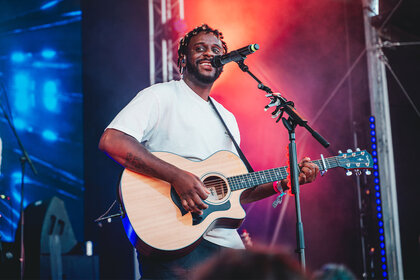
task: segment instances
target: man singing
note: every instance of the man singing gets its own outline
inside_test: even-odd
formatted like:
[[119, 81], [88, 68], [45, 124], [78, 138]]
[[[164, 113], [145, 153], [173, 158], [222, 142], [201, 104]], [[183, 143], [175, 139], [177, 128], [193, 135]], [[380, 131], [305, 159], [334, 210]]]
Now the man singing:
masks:
[[[202, 161], [218, 151], [225, 150], [238, 154], [232, 141], [216, 112], [209, 102], [211, 99], [236, 141], [240, 143], [240, 134], [235, 117], [219, 103], [210, 97], [211, 88], [222, 72], [222, 67], [216, 68], [211, 65], [212, 57], [227, 53], [227, 46], [223, 39], [222, 33], [204, 24], [189, 32], [181, 39], [178, 51], [178, 65], [182, 74], [182, 80], [153, 85], [141, 91], [114, 119], [106, 129], [101, 138], [99, 148], [129, 170], [169, 182], [176, 191], [185, 210], [199, 215], [208, 206], [203, 202], [210, 193], [199, 178], [190, 172], [181, 169], [154, 156], [151, 152], [161, 151], [170, 152], [194, 161]], [[188, 255], [176, 259], [166, 260], [139, 255], [142, 278], [151, 279], [175, 279], [184, 276], [177, 275], [177, 268], [187, 272], [200, 262], [215, 254], [225, 247], [240, 249], [245, 248], [236, 229], [216, 228], [205, 234], [201, 243]], [[245, 191], [241, 197], [241, 204], [249, 203], [276, 194], [273, 184], [269, 183]], [[319, 171], [318, 167], [309, 161], [309, 158], [304, 158], [300, 164], [300, 184], [312, 182]], [[278, 188], [286, 187], [287, 181], [278, 182]]]

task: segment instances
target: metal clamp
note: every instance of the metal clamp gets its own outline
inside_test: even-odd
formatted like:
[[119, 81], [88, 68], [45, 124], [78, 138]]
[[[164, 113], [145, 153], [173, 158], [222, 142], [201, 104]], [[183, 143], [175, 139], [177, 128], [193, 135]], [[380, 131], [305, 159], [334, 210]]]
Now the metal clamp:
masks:
[[325, 160], [323, 154], [320, 154], [322, 163], [323, 170], [321, 171], [320, 172], [321, 176], [322, 176], [328, 171]]

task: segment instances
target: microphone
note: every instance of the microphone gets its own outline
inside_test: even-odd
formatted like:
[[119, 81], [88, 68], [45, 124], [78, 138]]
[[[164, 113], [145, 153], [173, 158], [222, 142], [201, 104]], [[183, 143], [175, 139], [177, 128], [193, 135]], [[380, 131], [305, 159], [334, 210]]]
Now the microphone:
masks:
[[259, 45], [257, 44], [251, 44], [247, 46], [236, 50], [221, 56], [215, 56], [211, 61], [211, 65], [214, 67], [220, 67], [228, 63], [233, 61], [236, 62], [240, 61], [246, 58], [246, 56], [255, 52], [255, 51], [259, 49]]

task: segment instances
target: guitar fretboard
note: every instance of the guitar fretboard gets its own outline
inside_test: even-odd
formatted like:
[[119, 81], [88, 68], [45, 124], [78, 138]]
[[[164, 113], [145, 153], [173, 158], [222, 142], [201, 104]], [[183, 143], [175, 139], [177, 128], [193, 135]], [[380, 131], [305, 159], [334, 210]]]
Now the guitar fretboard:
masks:
[[[227, 179], [230, 187], [232, 191], [254, 187], [263, 184], [281, 180], [286, 179], [288, 175], [287, 169], [286, 165], [282, 167], [276, 168], [246, 174], [229, 177]], [[331, 157], [327, 158], [324, 158], [326, 169], [336, 168], [340, 166], [337, 157]], [[316, 160], [311, 162], [314, 163], [319, 167], [320, 171], [325, 170], [322, 160]]]

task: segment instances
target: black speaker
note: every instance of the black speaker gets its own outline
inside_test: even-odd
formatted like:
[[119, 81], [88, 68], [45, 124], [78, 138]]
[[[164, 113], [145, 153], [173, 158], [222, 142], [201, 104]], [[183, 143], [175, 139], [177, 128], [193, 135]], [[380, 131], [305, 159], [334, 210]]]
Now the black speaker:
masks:
[[18, 279], [19, 277], [19, 257], [16, 251], [16, 249], [14, 243], [8, 242], [4, 242], [0, 241], [0, 279]]
[[[61, 254], [67, 253], [76, 246], [77, 242], [65, 208], [64, 202], [60, 199], [56, 197], [49, 198], [51, 199], [37, 201], [27, 206], [24, 212], [24, 238], [25, 260], [25, 278], [39, 278], [40, 272], [40, 254], [50, 254], [50, 240], [51, 236], [58, 236], [61, 249]], [[20, 249], [20, 222], [19, 227], [16, 233], [15, 243]]]

